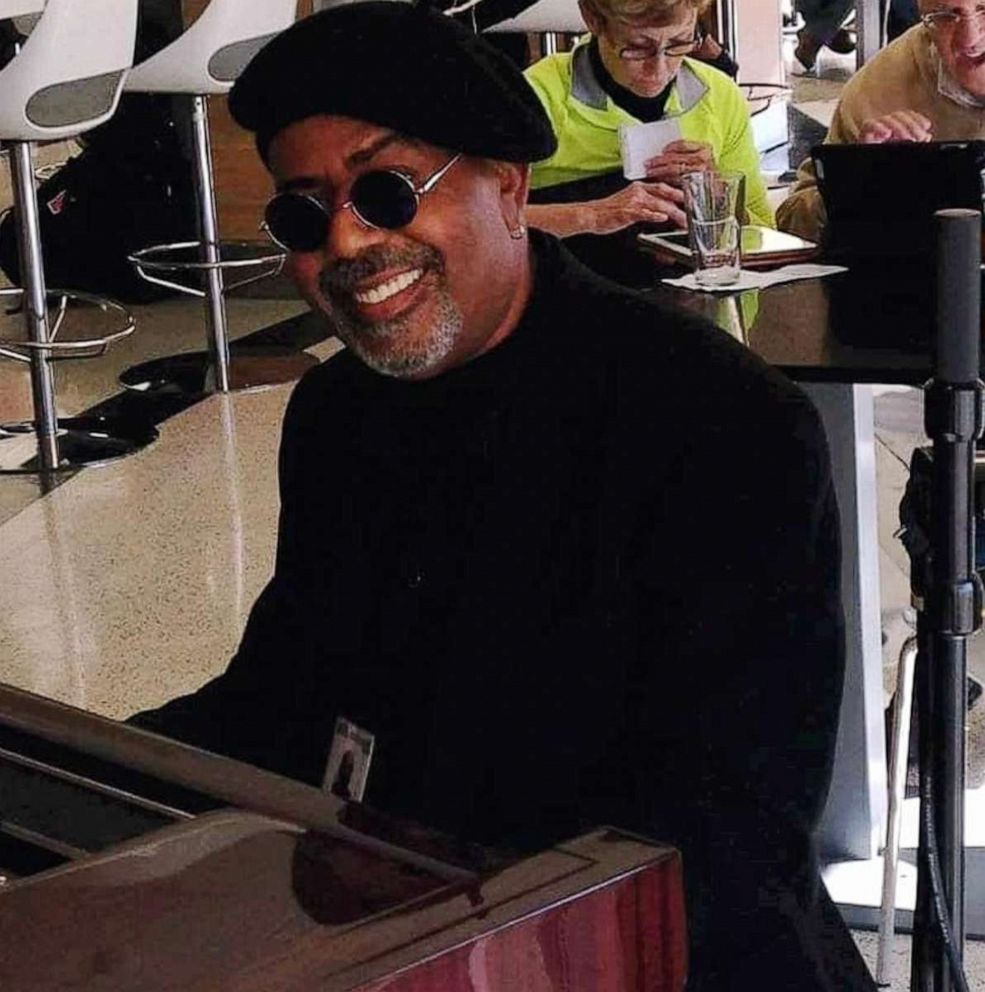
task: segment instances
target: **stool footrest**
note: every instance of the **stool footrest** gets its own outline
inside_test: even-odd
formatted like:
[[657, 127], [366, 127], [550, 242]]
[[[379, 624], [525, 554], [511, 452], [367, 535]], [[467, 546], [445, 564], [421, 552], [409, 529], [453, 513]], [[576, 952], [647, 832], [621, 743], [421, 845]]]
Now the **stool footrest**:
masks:
[[[32, 353], [46, 353], [50, 360], [82, 359], [101, 356], [111, 344], [132, 334], [136, 325], [132, 314], [120, 304], [112, 300], [82, 292], [57, 289], [48, 289], [46, 296], [56, 301], [49, 329], [50, 339], [45, 342], [21, 339], [8, 339], [0, 337], [0, 356], [24, 362], [30, 362]], [[105, 334], [69, 340], [57, 340], [69, 307], [73, 303], [95, 307], [106, 313], [112, 313], [119, 318], [121, 324]], [[16, 288], [0, 288], [0, 301], [12, 298], [23, 299], [24, 289]]]
[[151, 283], [193, 296], [204, 297], [207, 293], [203, 289], [163, 277], [169, 273], [248, 272], [253, 268], [259, 271], [224, 284], [224, 290], [231, 290], [280, 274], [287, 254], [253, 242], [223, 242], [221, 248], [228, 256], [217, 261], [207, 261], [195, 256], [201, 252], [202, 242], [190, 241], [152, 246], [133, 253], [127, 257], [142, 278]]

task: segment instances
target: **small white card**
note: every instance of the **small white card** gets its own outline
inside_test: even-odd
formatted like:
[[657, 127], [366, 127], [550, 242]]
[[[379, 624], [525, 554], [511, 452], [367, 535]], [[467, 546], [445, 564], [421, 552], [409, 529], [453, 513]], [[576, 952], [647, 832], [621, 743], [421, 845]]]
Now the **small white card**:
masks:
[[674, 117], [643, 124], [624, 124], [619, 126], [619, 140], [624, 176], [630, 180], [642, 179], [646, 177], [646, 161], [662, 153], [667, 145], [681, 138], [679, 121]]
[[336, 719], [332, 742], [322, 786], [323, 790], [346, 800], [361, 801], [364, 794], [375, 740], [375, 736], [341, 716]]

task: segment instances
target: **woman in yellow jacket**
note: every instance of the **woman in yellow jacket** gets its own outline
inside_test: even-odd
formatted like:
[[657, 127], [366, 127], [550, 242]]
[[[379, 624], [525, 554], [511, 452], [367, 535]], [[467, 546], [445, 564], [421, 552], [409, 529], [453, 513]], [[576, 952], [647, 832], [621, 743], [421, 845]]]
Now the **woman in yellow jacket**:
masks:
[[[528, 209], [528, 223], [562, 237], [581, 233], [608, 234], [640, 221], [685, 225], [680, 177], [691, 170], [714, 169], [744, 173], [746, 222], [774, 226], [753, 140], [747, 103], [735, 83], [724, 73], [687, 55], [696, 52], [702, 41], [696, 19], [710, 0], [580, 0], [580, 9], [591, 34], [570, 52], [546, 57], [527, 69], [526, 75], [550, 117], [559, 143], [555, 155], [534, 165], [532, 174], [533, 202]], [[621, 177], [619, 126], [670, 118], [678, 119], [681, 137], [647, 162], [647, 180], [629, 182], [611, 195], [550, 203], [552, 189], [595, 177]]]

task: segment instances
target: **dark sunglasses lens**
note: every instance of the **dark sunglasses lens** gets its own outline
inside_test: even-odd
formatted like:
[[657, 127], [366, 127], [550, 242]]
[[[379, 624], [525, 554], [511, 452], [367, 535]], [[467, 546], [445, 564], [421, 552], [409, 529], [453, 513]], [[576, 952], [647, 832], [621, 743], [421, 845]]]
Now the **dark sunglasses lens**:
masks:
[[410, 184], [399, 174], [387, 171], [373, 171], [365, 173], [355, 180], [351, 188], [350, 195], [353, 207], [363, 220], [376, 227], [390, 229], [403, 227], [412, 221], [417, 211], [417, 199]]
[[268, 204], [265, 211], [265, 222], [270, 233], [277, 242], [293, 251], [316, 251], [324, 245], [327, 232], [328, 217], [324, 209], [313, 199], [301, 195], [286, 193], [275, 197]]

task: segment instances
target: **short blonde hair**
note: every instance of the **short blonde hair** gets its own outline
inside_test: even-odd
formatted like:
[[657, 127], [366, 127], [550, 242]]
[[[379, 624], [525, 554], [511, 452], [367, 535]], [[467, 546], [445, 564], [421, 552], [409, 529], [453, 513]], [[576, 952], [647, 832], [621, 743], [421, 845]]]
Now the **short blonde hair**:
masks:
[[585, 4], [603, 18], [610, 18], [626, 21], [644, 21], [658, 25], [668, 24], [678, 20], [684, 15], [693, 11], [699, 15], [710, 6], [711, 0], [584, 0]]

